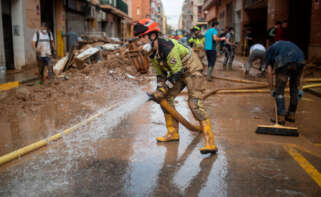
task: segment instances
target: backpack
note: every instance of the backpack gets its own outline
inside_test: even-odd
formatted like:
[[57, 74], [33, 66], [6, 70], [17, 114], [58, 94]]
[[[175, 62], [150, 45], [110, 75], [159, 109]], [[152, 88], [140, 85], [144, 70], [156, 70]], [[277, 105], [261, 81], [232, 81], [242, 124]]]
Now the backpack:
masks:
[[[53, 41], [52, 35], [47, 29], [48, 38], [49, 36], [49, 41], [50, 45], [51, 53], [54, 54], [53, 51], [53, 47], [51, 41], [52, 39]], [[37, 39], [35, 45], [37, 49], [38, 46], [38, 41], [39, 43], [40, 34], [38, 30], [36, 33], [36, 37]]]

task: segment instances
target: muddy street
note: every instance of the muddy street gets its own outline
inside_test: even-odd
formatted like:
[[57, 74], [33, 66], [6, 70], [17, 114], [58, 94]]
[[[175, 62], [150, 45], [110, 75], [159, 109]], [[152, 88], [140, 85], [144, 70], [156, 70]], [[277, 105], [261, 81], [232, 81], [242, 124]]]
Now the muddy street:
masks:
[[321, 197], [321, 15], [320, 0], [111, 0], [0, 0], [0, 197], [175, 197]]
[[[261, 93], [249, 94], [224, 94], [211, 96], [205, 100], [204, 104], [208, 111], [211, 120], [218, 152], [214, 155], [201, 155], [199, 149], [204, 143], [201, 134], [190, 131], [180, 124], [180, 142], [156, 143], [156, 137], [164, 135], [166, 130], [163, 114], [158, 104], [151, 101], [146, 103], [148, 98], [143, 90], [153, 89], [155, 82], [151, 81], [131, 89], [126, 99], [108, 101], [106, 105], [94, 108], [92, 113], [78, 114], [77, 118], [58, 129], [44, 121], [39, 121], [47, 126], [38, 126], [43, 133], [36, 133], [35, 127], [27, 129], [27, 122], [13, 130], [7, 130], [15, 140], [2, 139], [2, 154], [62, 131], [103, 111], [104, 113], [55, 142], [51, 142], [47, 146], [1, 166], [0, 171], [0, 196], [259, 196], [321, 196], [320, 173], [321, 169], [320, 126], [317, 121], [321, 115], [321, 99], [307, 93], [299, 106], [297, 126], [302, 134], [298, 137], [292, 137], [261, 135], [256, 134], [255, 130], [258, 124], [270, 124], [269, 120], [273, 113], [272, 106], [273, 100], [266, 94]], [[182, 94], [175, 101], [177, 110], [190, 121], [196, 123], [188, 107], [186, 95]], [[237, 87], [241, 85], [216, 79], [207, 84], [208, 88], [225, 87]], [[215, 72], [215, 76], [227, 76], [236, 78], [241, 76], [241, 71], [223, 72], [219, 60]], [[59, 107], [54, 114], [47, 117], [60, 117]], [[108, 110], [114, 103], [115, 107]]]

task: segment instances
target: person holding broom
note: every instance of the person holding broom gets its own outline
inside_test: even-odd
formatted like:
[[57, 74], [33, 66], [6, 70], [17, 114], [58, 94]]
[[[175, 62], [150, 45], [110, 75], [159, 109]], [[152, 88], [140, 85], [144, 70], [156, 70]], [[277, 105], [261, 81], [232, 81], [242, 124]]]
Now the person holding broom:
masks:
[[[266, 52], [267, 80], [269, 84], [271, 91], [271, 95], [276, 99], [277, 108], [278, 124], [285, 125], [285, 121], [291, 122], [295, 122], [295, 115], [297, 108], [298, 102], [303, 96], [303, 92], [300, 88], [300, 79], [303, 71], [304, 65], [304, 55], [301, 49], [293, 43], [288, 41], [278, 41], [271, 46]], [[289, 79], [290, 93], [290, 103], [287, 112], [285, 108], [284, 90]], [[275, 77], [275, 83], [273, 83], [273, 77]], [[274, 117], [270, 121], [275, 122]]]

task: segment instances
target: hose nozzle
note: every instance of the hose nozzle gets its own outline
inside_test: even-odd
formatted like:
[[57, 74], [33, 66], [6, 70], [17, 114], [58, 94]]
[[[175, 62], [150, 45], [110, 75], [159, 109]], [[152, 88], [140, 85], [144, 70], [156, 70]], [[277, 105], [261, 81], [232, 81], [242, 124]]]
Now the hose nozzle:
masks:
[[152, 101], [157, 102], [153, 94], [147, 93], [146, 93], [149, 98], [147, 101], [148, 103], [148, 101]]

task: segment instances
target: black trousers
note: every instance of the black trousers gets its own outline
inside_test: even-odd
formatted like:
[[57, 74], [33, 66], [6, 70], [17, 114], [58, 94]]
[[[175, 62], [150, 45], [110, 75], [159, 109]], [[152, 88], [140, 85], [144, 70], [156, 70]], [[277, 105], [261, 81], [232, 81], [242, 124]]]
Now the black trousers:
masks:
[[208, 62], [208, 67], [213, 67], [215, 66], [217, 53], [216, 50], [206, 50], [206, 54]]
[[289, 63], [284, 66], [280, 68], [276, 69], [276, 93], [276, 99], [278, 111], [279, 116], [280, 115], [286, 115], [285, 103], [284, 94], [284, 90], [289, 79], [290, 85], [289, 83], [290, 89], [290, 102], [288, 110], [288, 112], [296, 112], [298, 103], [298, 90], [300, 82], [300, 80], [303, 70], [304, 65], [303, 64], [295, 63]]

